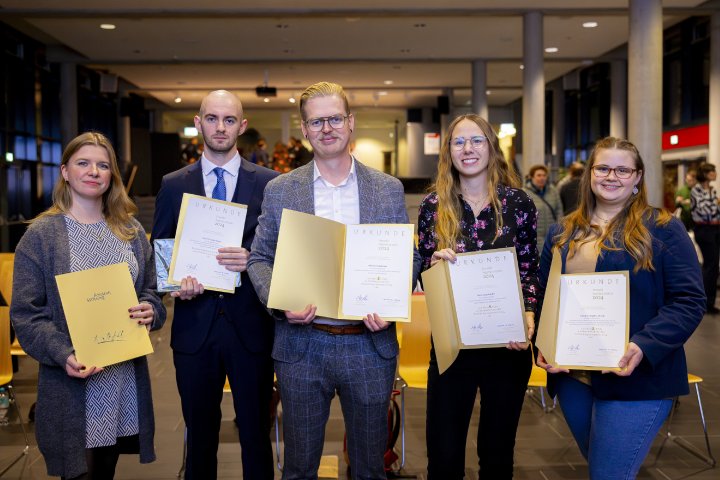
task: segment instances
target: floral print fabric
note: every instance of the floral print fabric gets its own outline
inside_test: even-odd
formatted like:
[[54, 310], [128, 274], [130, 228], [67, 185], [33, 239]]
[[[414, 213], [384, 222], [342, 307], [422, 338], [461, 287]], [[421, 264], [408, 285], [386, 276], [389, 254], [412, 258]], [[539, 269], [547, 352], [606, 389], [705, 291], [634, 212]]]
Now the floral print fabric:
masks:
[[[470, 205], [460, 197], [463, 209], [460, 225], [460, 237], [457, 241], [454, 249], [456, 253], [461, 253], [511, 247], [515, 247], [517, 256], [518, 267], [526, 311], [535, 311], [538, 280], [537, 221], [537, 210], [532, 200], [521, 190], [505, 186], [500, 184], [497, 188], [497, 194], [502, 206], [501, 211], [503, 222], [502, 230], [496, 239], [496, 219], [492, 207], [488, 205], [475, 217]], [[418, 248], [423, 261], [422, 271], [429, 269], [432, 254], [437, 250], [438, 240], [435, 230], [438, 201], [437, 193], [433, 192], [426, 196], [420, 205], [418, 225]]]

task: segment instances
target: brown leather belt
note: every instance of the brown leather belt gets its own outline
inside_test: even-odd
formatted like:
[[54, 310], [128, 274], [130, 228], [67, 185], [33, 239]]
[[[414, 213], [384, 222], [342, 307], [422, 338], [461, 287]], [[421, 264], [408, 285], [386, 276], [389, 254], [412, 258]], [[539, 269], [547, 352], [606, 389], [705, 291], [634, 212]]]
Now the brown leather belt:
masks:
[[312, 326], [314, 329], [326, 332], [332, 335], [352, 335], [363, 334], [367, 332], [367, 330], [364, 324], [342, 326], [313, 323]]

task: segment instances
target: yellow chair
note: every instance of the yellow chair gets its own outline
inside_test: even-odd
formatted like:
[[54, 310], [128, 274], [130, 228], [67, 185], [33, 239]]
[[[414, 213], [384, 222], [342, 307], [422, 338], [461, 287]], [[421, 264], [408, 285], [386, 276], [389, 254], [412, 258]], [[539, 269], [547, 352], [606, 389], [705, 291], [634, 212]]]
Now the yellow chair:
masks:
[[399, 471], [404, 468], [406, 459], [405, 450], [406, 446], [405, 435], [405, 389], [408, 387], [412, 388], [427, 389], [428, 376], [427, 372], [430, 359], [431, 332], [426, 301], [424, 294], [413, 294], [412, 299], [412, 307], [411, 322], [402, 324], [401, 342], [398, 364], [398, 377], [395, 382], [400, 382], [401, 414], [401, 454]]
[[[528, 381], [528, 393], [531, 399], [537, 402], [542, 408], [545, 413], [548, 413], [556, 408], [556, 398], [552, 398], [553, 402], [552, 406], [548, 406], [545, 396], [545, 392], [547, 387], [547, 372], [533, 363], [530, 377]], [[538, 389], [538, 396], [534, 395], [534, 389]]]
[[696, 447], [680, 436], [672, 434], [670, 430], [676, 408], [678, 404], [678, 397], [674, 398], [673, 403], [669, 417], [666, 423], [666, 432], [662, 443], [656, 456], [656, 461], [660, 456], [668, 438], [685, 450], [714, 467], [718, 463], [712, 453], [708, 433], [702, 402], [699, 384], [703, 382], [703, 378], [692, 374], [688, 374], [688, 381], [689, 385], [694, 385], [696, 393], [701, 423], [704, 433], [707, 455], [706, 455]]
[[4, 475], [7, 471], [28, 453], [30, 446], [25, 426], [22, 420], [22, 416], [14, 391], [12, 384], [13, 373], [11, 356], [10, 351], [10, 330], [9, 307], [3, 305], [0, 309], [0, 386], [6, 387], [10, 401], [10, 405], [15, 407], [26, 444], [22, 452], [6, 467], [0, 472], [0, 476]]
[[3, 298], [7, 306], [10, 305], [12, 298], [12, 286], [13, 276], [14, 254], [2, 253], [0, 255], [0, 294]]

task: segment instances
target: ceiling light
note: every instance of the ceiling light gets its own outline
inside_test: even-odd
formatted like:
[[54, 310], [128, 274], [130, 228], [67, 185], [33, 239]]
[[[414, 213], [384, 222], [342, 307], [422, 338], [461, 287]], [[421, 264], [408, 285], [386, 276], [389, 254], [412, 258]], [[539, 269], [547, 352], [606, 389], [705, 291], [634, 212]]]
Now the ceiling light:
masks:
[[195, 137], [199, 134], [197, 128], [193, 127], [184, 127], [184, 128], [183, 132], [185, 137]]
[[8, 162], [13, 162], [14, 160], [14, 154], [11, 152], [6, 152], [5, 156], [5, 160]]
[[523, 64], [522, 64], [518, 67], [522, 70], [524, 70], [524, 68], [525, 68]]
[[490, 91], [489, 89], [485, 91], [486, 95], [491, 95], [492, 91], [491, 93], [491, 89]]
[[105, 24], [100, 24], [100, 28], [104, 30], [112, 30], [116, 29], [116, 25], [108, 23], [103, 23]]
[[174, 99], [174, 102], [178, 104], [182, 102], [182, 98], [180, 96], [176, 96]]
[[384, 96], [388, 95], [388, 92], [386, 91], [379, 91], [376, 93], [380, 96]]
[[556, 47], [547, 47], [546, 49], [545, 47], [545, 52], [548, 53], [556, 53], [560, 50]]
[[290, 97], [289, 100], [289, 102], [293, 104], [296, 103], [296, 99], [294, 97]]
[[269, 103], [270, 101], [270, 99], [266, 97], [263, 100], [264, 103]]
[[587, 21], [589, 22], [585, 22], [581, 25], [585, 28], [594, 28], [598, 26], [598, 22], [592, 21]]
[[385, 80], [382, 82], [386, 85], [392, 85], [394, 83], [393, 80]]

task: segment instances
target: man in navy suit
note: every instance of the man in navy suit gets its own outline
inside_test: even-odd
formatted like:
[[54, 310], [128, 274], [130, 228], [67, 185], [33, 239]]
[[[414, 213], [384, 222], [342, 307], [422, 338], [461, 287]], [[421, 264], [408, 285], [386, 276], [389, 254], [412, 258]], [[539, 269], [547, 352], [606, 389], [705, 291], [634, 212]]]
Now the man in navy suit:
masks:
[[237, 137], [248, 128], [240, 100], [230, 92], [219, 90], [206, 95], [194, 120], [195, 126], [202, 133], [205, 147], [200, 161], [164, 176], [157, 200], [152, 238], [174, 238], [176, 230], [183, 193], [196, 194], [247, 205], [248, 209], [241, 246], [227, 247], [218, 249], [217, 262], [231, 271], [241, 273], [241, 284], [233, 294], [206, 291], [194, 277], [183, 278], [180, 290], [171, 294], [176, 299], [173, 318], [171, 344], [184, 420], [187, 427], [187, 450], [186, 479], [214, 479], [217, 475], [217, 454], [223, 386], [227, 375], [231, 386], [242, 455], [243, 474], [246, 479], [272, 479], [274, 475], [271, 444], [269, 439], [270, 421], [269, 409], [273, 380], [273, 367], [270, 355], [273, 341], [273, 322], [259, 300], [245, 270], [259, 215], [265, 186], [277, 173], [249, 162], [241, 157], [236, 147]]

